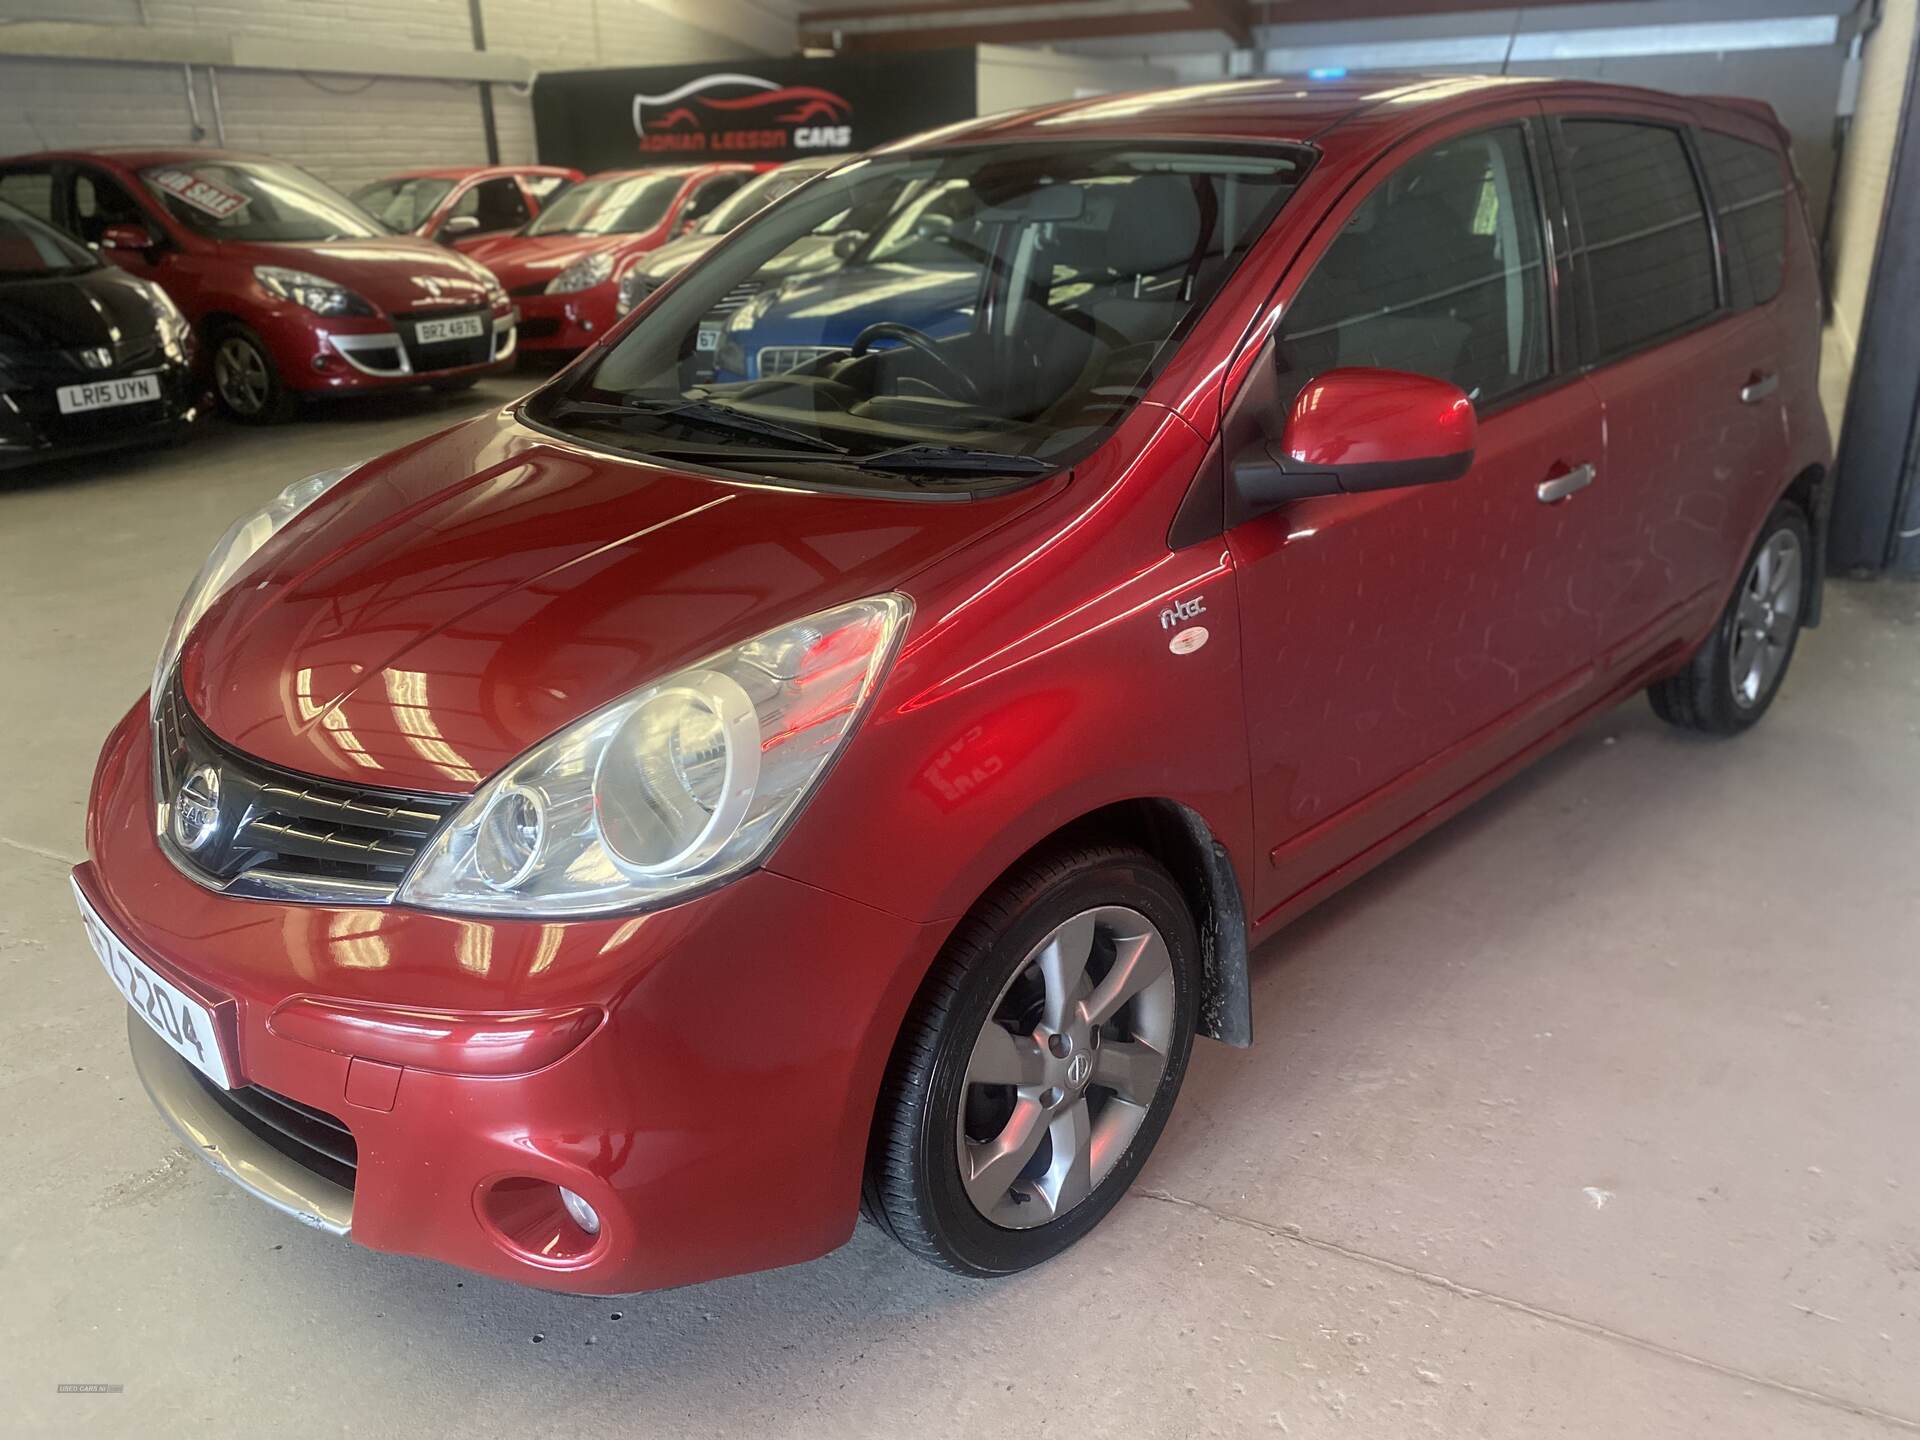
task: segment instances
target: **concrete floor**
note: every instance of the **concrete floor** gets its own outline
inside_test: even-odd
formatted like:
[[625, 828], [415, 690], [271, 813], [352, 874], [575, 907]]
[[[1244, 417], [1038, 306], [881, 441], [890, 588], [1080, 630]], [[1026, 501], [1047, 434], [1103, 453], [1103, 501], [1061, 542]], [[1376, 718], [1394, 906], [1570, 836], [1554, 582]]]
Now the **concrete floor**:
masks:
[[[84, 790], [99, 739], [142, 687], [180, 591], [229, 516], [302, 474], [376, 452], [513, 393], [502, 381], [473, 396], [364, 406], [270, 433], [217, 429], [192, 449], [0, 480], [0, 721], [10, 772], [0, 791], [0, 972], [10, 999], [0, 1059], [0, 1133], [11, 1181], [0, 1194], [0, 1415], [7, 1434], [883, 1435], [1032, 1435], [1875, 1436], [1920, 1430], [1920, 880], [1920, 589], [1837, 586], [1771, 717], [1738, 743], [1700, 742], [1659, 727], [1642, 703], [1627, 704], [1517, 782], [1309, 917], [1258, 957], [1256, 1049], [1201, 1048], [1170, 1128], [1136, 1193], [1075, 1253], [1027, 1277], [982, 1286], [936, 1274], [864, 1228], [842, 1252], [807, 1267], [618, 1302], [541, 1295], [330, 1240], [269, 1212], [183, 1153], [150, 1110], [125, 1056], [121, 1005], [84, 944], [63, 879], [81, 849]], [[57, 1395], [60, 1382], [116, 1382], [119, 1395]]]

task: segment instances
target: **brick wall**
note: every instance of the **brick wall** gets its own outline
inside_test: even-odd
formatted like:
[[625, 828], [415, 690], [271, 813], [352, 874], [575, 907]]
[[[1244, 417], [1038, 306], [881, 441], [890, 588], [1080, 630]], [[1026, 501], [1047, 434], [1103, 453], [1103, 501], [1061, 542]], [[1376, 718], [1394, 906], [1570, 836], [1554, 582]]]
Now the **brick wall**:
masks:
[[[279, 155], [344, 188], [413, 166], [485, 162], [478, 90], [472, 82], [224, 69], [217, 75], [229, 146]], [[787, 47], [776, 23], [732, 0], [483, 0], [488, 47], [547, 69], [728, 59]], [[137, 143], [190, 143], [193, 138], [184, 77], [178, 65], [0, 58], [0, 155], [57, 147]], [[144, 0], [153, 30], [199, 29], [280, 41], [455, 51], [471, 48], [467, 0]], [[140, 9], [135, 0], [0, 0], [0, 20], [64, 19], [137, 27]], [[532, 160], [535, 149], [529, 100], [509, 85], [493, 86], [500, 154], [505, 161]], [[206, 143], [214, 144], [214, 119], [205, 71], [197, 66], [195, 90]], [[696, 19], [756, 36], [765, 49], [691, 22]]]

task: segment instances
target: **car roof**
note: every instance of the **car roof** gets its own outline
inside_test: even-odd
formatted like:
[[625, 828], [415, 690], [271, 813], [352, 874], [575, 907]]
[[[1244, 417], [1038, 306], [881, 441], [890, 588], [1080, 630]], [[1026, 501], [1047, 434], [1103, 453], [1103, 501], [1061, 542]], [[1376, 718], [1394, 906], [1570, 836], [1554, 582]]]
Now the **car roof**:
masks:
[[164, 147], [107, 145], [86, 147], [75, 147], [4, 157], [4, 162], [39, 160], [106, 160], [133, 170], [164, 164], [182, 164], [211, 161], [249, 163], [283, 163], [271, 155], [199, 146]]
[[1545, 100], [1561, 97], [1656, 101], [1693, 107], [1720, 106], [1752, 118], [1771, 111], [1756, 103], [1680, 96], [1639, 87], [1541, 77], [1413, 74], [1375, 74], [1320, 81], [1280, 77], [1225, 81], [1078, 99], [964, 121], [880, 148], [886, 150], [992, 142], [1082, 139], [1180, 139], [1309, 143], [1362, 116], [1392, 115], [1401, 128], [1414, 128], [1453, 110], [1470, 108], [1511, 89]]
[[415, 168], [393, 172], [381, 177], [379, 183], [403, 180], [436, 178], [453, 180], [527, 174], [567, 176], [579, 173], [568, 167], [529, 163], [474, 166], [448, 166]]

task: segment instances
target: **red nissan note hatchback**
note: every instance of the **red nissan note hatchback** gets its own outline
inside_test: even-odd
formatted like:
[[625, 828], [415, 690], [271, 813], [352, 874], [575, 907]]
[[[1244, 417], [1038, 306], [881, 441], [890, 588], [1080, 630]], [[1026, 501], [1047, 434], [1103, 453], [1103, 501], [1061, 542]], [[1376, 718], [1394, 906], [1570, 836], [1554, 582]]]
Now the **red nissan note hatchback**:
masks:
[[299, 168], [270, 158], [202, 148], [57, 152], [0, 160], [0, 196], [72, 232], [114, 264], [165, 291], [193, 325], [223, 409], [242, 422], [267, 423], [293, 418], [302, 398], [408, 387], [464, 388], [515, 351], [514, 313], [504, 291], [487, 269], [432, 242], [392, 233], [362, 209]]
[[[810, 182], [744, 225], [528, 400], [359, 466], [302, 480], [228, 532], [187, 594], [145, 697], [107, 739], [75, 887], [93, 946], [128, 999], [134, 1060], [157, 1106], [202, 1157], [269, 1204], [363, 1243], [572, 1292], [626, 1292], [803, 1260], [845, 1241], [861, 1208], [920, 1256], [973, 1276], [1032, 1266], [1092, 1229], [1137, 1174], [1169, 1118], [1195, 1034], [1249, 1043], [1249, 949], [1622, 698], [1642, 688], [1675, 724], [1732, 734], [1765, 712], [1816, 604], [1827, 438], [1815, 397], [1815, 261], [1780, 130], [1761, 108], [1578, 84], [1453, 79], [1370, 89], [1253, 82], [1079, 103], [975, 122], [874, 153]], [[699, 327], [725, 298], [854, 207], [872, 213], [889, 269], [775, 281], [787, 334], [813, 294], [823, 336], [855, 296], [869, 319], [849, 342], [796, 348], [749, 382], [697, 384]], [[758, 299], [725, 322], [750, 335]]]

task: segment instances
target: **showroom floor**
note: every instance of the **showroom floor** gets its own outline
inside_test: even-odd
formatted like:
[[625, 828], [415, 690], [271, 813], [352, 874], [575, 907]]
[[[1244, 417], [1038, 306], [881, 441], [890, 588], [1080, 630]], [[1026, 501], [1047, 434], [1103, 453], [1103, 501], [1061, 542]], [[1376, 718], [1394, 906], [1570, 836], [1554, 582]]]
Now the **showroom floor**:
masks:
[[[892, 1435], [1344, 1435], [1873, 1436], [1920, 1430], [1920, 968], [1912, 963], [1920, 893], [1920, 588], [1837, 585], [1770, 719], [1738, 743], [1689, 740], [1627, 704], [1505, 790], [1310, 916], [1257, 957], [1255, 1049], [1202, 1046], [1171, 1126], [1140, 1187], [1087, 1243], [1039, 1272], [986, 1286], [940, 1276], [863, 1228], [842, 1252], [810, 1266], [620, 1302], [543, 1295], [329, 1240], [236, 1193], [172, 1141], [131, 1074], [118, 1000], [84, 944], [64, 878], [81, 851], [85, 786], [99, 739], [142, 688], [178, 595], [229, 516], [300, 475], [373, 453], [514, 393], [503, 380], [470, 397], [383, 402], [270, 433], [217, 427], [195, 448], [0, 479], [0, 723], [11, 774], [0, 790], [0, 964], [9, 992], [0, 1129], [11, 1176], [0, 1204], [0, 1427], [17, 1434]], [[126, 1387], [117, 1394], [56, 1394], [89, 1381]]]

